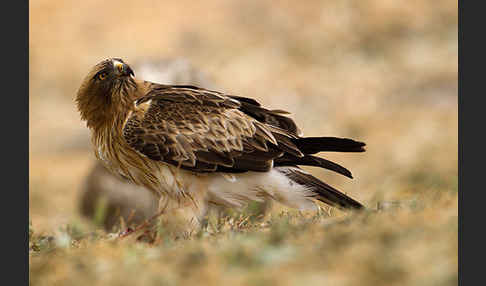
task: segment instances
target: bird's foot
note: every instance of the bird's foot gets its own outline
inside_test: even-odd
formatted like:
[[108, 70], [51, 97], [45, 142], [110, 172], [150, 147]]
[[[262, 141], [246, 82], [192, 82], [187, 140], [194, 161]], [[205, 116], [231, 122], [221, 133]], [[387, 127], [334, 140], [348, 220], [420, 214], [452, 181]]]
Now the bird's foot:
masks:
[[[160, 211], [149, 219], [139, 225], [133, 229], [129, 227], [123, 231], [119, 233], [119, 237], [122, 238], [126, 237], [143, 229], [145, 229], [148, 227], [152, 226], [152, 222], [164, 213], [162, 212], [164, 211]], [[149, 231], [151, 230], [146, 230], [146, 232]]]

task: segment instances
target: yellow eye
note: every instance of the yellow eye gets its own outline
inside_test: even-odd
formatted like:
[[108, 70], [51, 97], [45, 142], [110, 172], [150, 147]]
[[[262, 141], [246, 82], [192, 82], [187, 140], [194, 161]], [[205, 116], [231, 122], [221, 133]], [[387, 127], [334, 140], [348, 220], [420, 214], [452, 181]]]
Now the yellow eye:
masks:
[[100, 80], [104, 80], [107, 76], [107, 73], [106, 72], [102, 72], [104, 73], [100, 73], [98, 76], [99, 81]]

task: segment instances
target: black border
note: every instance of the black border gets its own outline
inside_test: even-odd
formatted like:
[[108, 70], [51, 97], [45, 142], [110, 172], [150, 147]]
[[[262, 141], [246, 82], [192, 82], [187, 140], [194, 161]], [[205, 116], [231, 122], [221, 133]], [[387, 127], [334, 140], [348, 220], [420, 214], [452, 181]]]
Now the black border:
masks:
[[[458, 61], [458, 86], [459, 90], [458, 99], [459, 116], [458, 135], [458, 164], [459, 188], [458, 192], [459, 202], [458, 246], [459, 248], [458, 259], [459, 285], [480, 285], [484, 283], [484, 263], [483, 258], [485, 237], [483, 233], [484, 221], [484, 201], [485, 192], [482, 180], [485, 176], [484, 152], [486, 143], [482, 136], [485, 130], [484, 109], [486, 105], [481, 102], [485, 96], [483, 84], [485, 80], [484, 63], [484, 52], [486, 48], [484, 41], [484, 25], [482, 20], [484, 12], [479, 6], [473, 7], [474, 2], [468, 1], [469, 9], [464, 9], [464, 1], [458, 1]], [[466, 39], [468, 44], [464, 45]]]
[[6, 265], [2, 272], [2, 284], [17, 285], [29, 285], [28, 227], [29, 223], [29, 176], [29, 61], [29, 1], [11, 1], [4, 3], [3, 7], [4, 14], [1, 18], [1, 24], [3, 28], [1, 81], [3, 90], [2, 95], [2, 141], [2, 180], [6, 180], [2, 187], [2, 205], [0, 213], [2, 220], [2, 242], [3, 248], [7, 255], [2, 261]]

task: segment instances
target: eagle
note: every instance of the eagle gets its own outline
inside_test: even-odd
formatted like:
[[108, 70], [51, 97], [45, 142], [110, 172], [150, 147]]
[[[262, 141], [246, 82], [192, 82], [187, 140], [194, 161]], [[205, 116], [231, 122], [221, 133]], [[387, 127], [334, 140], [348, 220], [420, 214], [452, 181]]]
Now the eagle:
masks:
[[249, 202], [272, 199], [289, 207], [304, 210], [316, 210], [318, 201], [342, 209], [363, 209], [362, 204], [303, 170], [299, 166], [311, 166], [323, 168], [351, 178], [351, 172], [338, 164], [314, 155], [319, 152], [364, 152], [365, 143], [346, 138], [328, 137], [304, 137], [302, 132], [284, 110], [268, 109], [252, 98], [233, 95], [190, 85], [167, 85], [136, 79], [132, 68], [120, 58], [108, 58], [95, 65], [84, 79], [77, 93], [76, 102], [81, 118], [90, 130], [92, 143], [95, 155], [110, 171], [135, 184], [143, 186], [150, 190], [158, 200], [162, 223], [173, 226], [176, 235], [186, 235], [199, 228], [201, 220], [210, 204], [240, 209]]

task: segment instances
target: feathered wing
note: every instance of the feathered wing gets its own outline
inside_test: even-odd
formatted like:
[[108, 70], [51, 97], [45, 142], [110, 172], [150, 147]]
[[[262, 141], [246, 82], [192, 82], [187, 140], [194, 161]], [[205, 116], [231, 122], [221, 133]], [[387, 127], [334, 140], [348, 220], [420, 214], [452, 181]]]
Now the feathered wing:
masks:
[[271, 169], [274, 159], [282, 155], [283, 151], [277, 148], [278, 144], [272, 132], [273, 128], [245, 114], [238, 109], [241, 103], [236, 100], [217, 92], [189, 87], [181, 86], [176, 87], [172, 86], [155, 85], [147, 95], [136, 102], [138, 106], [147, 105], [144, 112], [135, 112], [127, 121], [123, 130], [124, 137], [130, 146], [149, 158], [153, 160], [162, 161], [186, 169], [198, 172], [205, 172], [222, 171], [226, 172], [267, 171]]
[[345, 208], [361, 208], [361, 204], [336, 190], [307, 173], [297, 172], [299, 165], [318, 166], [352, 178], [351, 171], [333, 162], [310, 155], [322, 151], [363, 152], [364, 143], [345, 138], [325, 137], [317, 137], [301, 138], [301, 132], [292, 119], [285, 116], [286, 111], [265, 109], [254, 99], [228, 95], [192, 86], [174, 86], [151, 84], [150, 91], [136, 102], [139, 111], [133, 113], [124, 126], [123, 135], [128, 144], [142, 154], [153, 160], [161, 161], [185, 169], [197, 172], [230, 172], [234, 173], [250, 171], [266, 172], [275, 166], [290, 179], [296, 183], [304, 186], [317, 194], [316, 198], [326, 203]]

